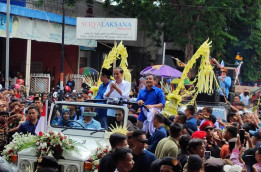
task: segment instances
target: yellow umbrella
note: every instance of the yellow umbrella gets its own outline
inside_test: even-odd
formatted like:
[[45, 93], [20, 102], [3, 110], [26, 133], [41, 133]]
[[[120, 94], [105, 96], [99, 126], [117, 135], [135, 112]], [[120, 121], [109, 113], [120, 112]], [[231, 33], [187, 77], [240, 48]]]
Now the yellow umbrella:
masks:
[[178, 84], [180, 82], [180, 78], [176, 78], [172, 80], [171, 83], [172, 84]]

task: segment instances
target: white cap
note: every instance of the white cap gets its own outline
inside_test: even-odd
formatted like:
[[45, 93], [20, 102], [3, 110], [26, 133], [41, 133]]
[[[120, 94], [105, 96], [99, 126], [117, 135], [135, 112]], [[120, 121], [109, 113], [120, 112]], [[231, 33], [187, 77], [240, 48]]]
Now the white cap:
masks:
[[241, 172], [243, 168], [241, 166], [237, 165], [232, 165], [234, 166], [229, 165], [225, 165], [223, 168], [224, 172]]

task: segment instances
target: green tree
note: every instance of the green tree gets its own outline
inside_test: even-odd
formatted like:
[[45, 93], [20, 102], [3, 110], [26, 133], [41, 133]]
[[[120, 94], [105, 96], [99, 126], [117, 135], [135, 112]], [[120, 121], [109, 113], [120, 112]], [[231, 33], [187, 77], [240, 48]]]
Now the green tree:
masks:
[[[235, 57], [238, 51], [244, 58], [244, 63], [242, 67], [241, 78], [245, 81], [254, 81], [261, 78], [260, 70], [261, 66], [261, 51], [259, 48], [261, 44], [261, 32], [260, 0], [174, 0], [104, 0], [104, 6], [107, 7], [112, 8], [116, 11], [131, 17], [135, 17], [139, 19], [139, 22], [142, 22], [142, 30], [154, 41], [157, 46], [162, 46], [160, 38], [164, 33], [164, 38], [176, 45], [180, 46], [183, 50], [185, 55], [184, 59], [186, 63], [192, 56], [198, 46], [208, 38], [213, 41], [212, 43], [211, 56], [231, 64], [235, 63]], [[78, 1], [84, 1], [88, 4], [93, 3], [93, 0], [64, 0], [68, 6], [72, 6]], [[42, 4], [44, 0], [38, 0], [38, 5]], [[59, 2], [63, 0], [55, 0]]]
[[[202, 0], [160, 0], [156, 1], [150, 0], [105, 0], [105, 6], [113, 6], [110, 4], [114, 3], [113, 7], [118, 11], [132, 17], [137, 17], [142, 23], [142, 29], [144, 30], [148, 37], [152, 38], [159, 47], [161, 43], [160, 37], [163, 33], [165, 38], [172, 40], [173, 44], [179, 46], [184, 49], [186, 63], [191, 58], [195, 50], [203, 41], [209, 38], [213, 41], [211, 55], [219, 59], [223, 59], [227, 62], [234, 63], [235, 56], [238, 51], [240, 51], [241, 55], [246, 57], [243, 68], [252, 69], [248, 66], [254, 63], [260, 66], [260, 51], [258, 48], [260, 43], [260, 31], [259, 24], [256, 24], [258, 19], [260, 19], [260, 1], [258, 0]], [[252, 80], [260, 79], [260, 71], [243, 70], [242, 76], [244, 80]]]

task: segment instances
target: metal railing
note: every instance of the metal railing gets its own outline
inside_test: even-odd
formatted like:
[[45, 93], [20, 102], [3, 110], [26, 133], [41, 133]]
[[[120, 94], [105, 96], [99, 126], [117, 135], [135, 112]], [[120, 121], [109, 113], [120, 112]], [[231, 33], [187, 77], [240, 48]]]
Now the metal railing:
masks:
[[35, 93], [41, 93], [45, 92], [46, 93], [50, 92], [50, 74], [41, 74], [31, 73], [30, 78], [31, 76], [30, 85], [30, 92], [34, 94]]

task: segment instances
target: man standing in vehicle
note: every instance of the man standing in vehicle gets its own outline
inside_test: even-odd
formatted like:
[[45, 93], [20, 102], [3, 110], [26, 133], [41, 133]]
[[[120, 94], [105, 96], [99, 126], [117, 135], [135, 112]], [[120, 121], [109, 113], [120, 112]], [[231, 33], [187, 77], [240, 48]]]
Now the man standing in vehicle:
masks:
[[[115, 81], [111, 81], [107, 87], [107, 88], [104, 94], [104, 98], [106, 99], [111, 98], [115, 98], [122, 99], [126, 102], [129, 96], [131, 87], [130, 83], [124, 80], [123, 79], [123, 69], [119, 67], [117, 67], [113, 70], [113, 74]], [[107, 110], [108, 124], [114, 124], [116, 120], [115, 116], [116, 112], [117, 111], [113, 109], [109, 109]]]
[[[103, 96], [111, 80], [110, 79], [111, 74], [112, 76], [112, 72], [107, 69], [103, 68], [102, 71], [101, 76], [100, 74], [100, 79], [102, 83], [99, 88], [98, 92], [95, 98], [93, 99], [103, 99]], [[107, 121], [107, 109], [96, 109], [96, 111], [98, 114], [98, 118], [101, 124], [102, 128], [108, 129], [106, 128], [108, 128]], [[99, 102], [102, 103], [104, 102]]]
[[[161, 109], [164, 107], [165, 103], [165, 97], [163, 91], [155, 86], [155, 77], [152, 75], [148, 75], [146, 78], [146, 88], [141, 90], [140, 90], [139, 94], [137, 98], [137, 102], [139, 106], [146, 105], [148, 109], [154, 108]], [[138, 128], [142, 129], [143, 123], [147, 118], [144, 114], [142, 110], [141, 111], [138, 117]]]

